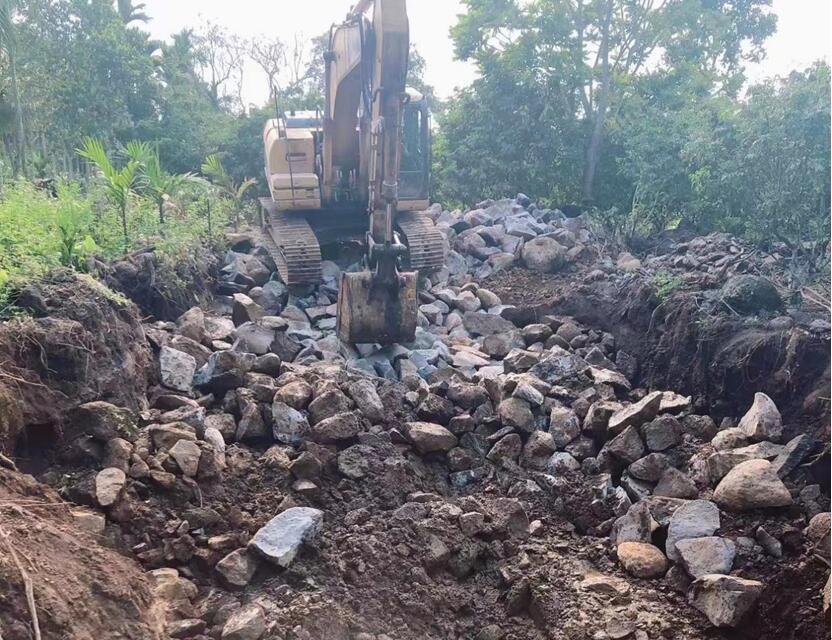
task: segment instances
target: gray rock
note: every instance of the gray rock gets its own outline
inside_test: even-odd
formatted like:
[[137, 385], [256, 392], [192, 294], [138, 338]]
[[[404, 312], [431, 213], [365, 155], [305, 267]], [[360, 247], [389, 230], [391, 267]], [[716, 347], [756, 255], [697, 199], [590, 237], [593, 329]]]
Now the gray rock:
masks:
[[706, 537], [711, 536], [720, 526], [719, 508], [712, 502], [704, 500], [693, 500], [676, 509], [670, 519], [666, 543], [666, 554], [671, 560], [680, 561], [680, 556], [676, 547], [678, 542], [685, 539]]
[[570, 409], [563, 407], [553, 407], [550, 413], [549, 433], [552, 435], [555, 445], [561, 449], [565, 447], [576, 439], [581, 434], [580, 422], [576, 414]]
[[546, 467], [548, 472], [556, 476], [580, 470], [581, 464], [572, 456], [568, 453], [564, 452], [555, 452], [549, 459]]
[[588, 380], [582, 373], [588, 369], [588, 363], [578, 355], [570, 353], [559, 347], [554, 347], [549, 354], [530, 370], [531, 374], [551, 385], [560, 385], [566, 383], [576, 384]]
[[320, 532], [323, 521], [323, 512], [317, 509], [306, 507], [292, 507], [276, 516], [257, 532], [249, 543], [249, 547], [269, 562], [283, 568], [289, 567], [303, 544], [310, 541]]
[[495, 314], [480, 312], [466, 312], [463, 316], [463, 325], [467, 331], [476, 336], [487, 336], [500, 333], [508, 333], [516, 330], [515, 326], [510, 322]]
[[782, 557], [783, 550], [781, 542], [767, 531], [764, 527], [759, 526], [755, 534], [755, 538], [760, 545], [767, 553], [773, 557], [778, 558]]
[[690, 576], [696, 579], [708, 574], [727, 574], [731, 571], [736, 553], [736, 546], [732, 540], [714, 536], [684, 539], [676, 542], [676, 549], [680, 557], [682, 564]]
[[250, 322], [248, 322], [236, 328], [236, 340], [232, 348], [236, 351], [247, 353], [252, 353], [259, 356], [269, 353], [275, 338], [275, 330]]
[[201, 455], [201, 451], [199, 447], [195, 442], [181, 439], [172, 446], [169, 451], [170, 456], [175, 460], [182, 473], [189, 477], [195, 477], [199, 468], [199, 463]]
[[692, 585], [688, 596], [690, 603], [707, 617], [711, 624], [717, 627], [737, 627], [745, 616], [755, 605], [764, 589], [764, 585], [758, 581], [748, 580], [732, 576], [720, 575], [706, 575], [696, 580]]
[[228, 350], [213, 353], [206, 364], [198, 370], [194, 377], [194, 385], [206, 392], [210, 392], [220, 396], [228, 391], [245, 385], [245, 375], [253, 366], [256, 359], [255, 355]]
[[338, 469], [341, 474], [353, 480], [358, 480], [364, 477], [368, 474], [370, 468], [369, 459], [373, 453], [373, 449], [367, 445], [357, 444], [345, 449], [338, 454], [337, 463]]
[[792, 498], [788, 490], [778, 476], [771, 464], [767, 460], [756, 459], [741, 463], [732, 469], [722, 480], [714, 491], [714, 499], [721, 507], [734, 511], [746, 511], [760, 508], [788, 506], [792, 504]]
[[566, 249], [562, 245], [552, 238], [548, 237], [538, 237], [526, 242], [522, 250], [522, 258], [526, 266], [531, 270], [546, 273], [553, 273], [561, 269], [566, 264]]
[[641, 400], [617, 411], [609, 418], [608, 429], [611, 433], [619, 433], [627, 427], [632, 425], [638, 427], [651, 420], [657, 415], [663, 396], [663, 392], [659, 391], [654, 391], [646, 396]]
[[764, 440], [777, 441], [782, 437], [783, 428], [781, 415], [774, 402], [766, 395], [759, 392], [755, 394], [753, 405], [740, 421], [738, 427], [751, 441], [760, 441]]
[[685, 432], [690, 434], [703, 441], [710, 441], [717, 435], [717, 428], [715, 422], [710, 416], [702, 415], [692, 415], [683, 416], [681, 423]]
[[273, 431], [273, 435], [276, 441], [292, 445], [296, 445], [300, 444], [309, 432], [310, 426], [306, 417], [299, 411], [279, 400], [275, 400], [272, 406]]
[[186, 393], [190, 392], [192, 388], [197, 364], [193, 356], [169, 347], [163, 346], [160, 351], [159, 361], [162, 384], [171, 389]]
[[343, 413], [353, 408], [353, 402], [342, 392], [337, 388], [332, 388], [318, 394], [307, 407], [310, 416], [310, 420], [313, 424], [340, 413]]
[[236, 327], [249, 322], [258, 322], [265, 315], [263, 309], [258, 305], [248, 296], [241, 293], [233, 294], [232, 319]]
[[681, 443], [682, 427], [679, 421], [672, 416], [664, 415], [656, 418], [650, 422], [642, 426], [642, 433], [645, 443], [650, 451], [657, 452], [664, 451]]
[[813, 440], [808, 434], [801, 434], [791, 440], [786, 444], [784, 450], [772, 461], [772, 466], [777, 474], [781, 479], [786, 477], [795, 469], [799, 466], [810, 452], [813, 446]]
[[722, 299], [735, 311], [742, 314], [754, 314], [764, 311], [776, 311], [782, 309], [783, 303], [777, 290], [770, 280], [764, 277], [746, 274], [732, 276], [724, 285], [721, 291]]
[[653, 492], [657, 496], [687, 499], [691, 499], [698, 496], [698, 490], [692, 480], [684, 473], [673, 467], [668, 467], [663, 473]]
[[617, 545], [624, 542], [638, 542], [649, 543], [652, 539], [653, 532], [660, 526], [654, 519], [648, 506], [645, 502], [638, 502], [629, 507], [627, 512], [616, 520], [613, 525], [611, 536], [613, 544]]
[[664, 454], [658, 453], [651, 453], [632, 463], [628, 468], [628, 473], [637, 479], [648, 482], [658, 482], [664, 472], [670, 465], [668, 458]]
[[744, 431], [736, 427], [720, 430], [713, 438], [710, 442], [716, 451], [726, 451], [746, 446], [749, 441]]
[[643, 456], [644, 452], [644, 445], [638, 433], [638, 430], [633, 426], [628, 426], [617, 436], [607, 443], [607, 447], [610, 453], [627, 464], [631, 464]]
[[511, 433], [501, 438], [491, 449], [486, 457], [490, 461], [499, 464], [506, 462], [517, 462], [523, 447], [521, 437], [515, 433]]

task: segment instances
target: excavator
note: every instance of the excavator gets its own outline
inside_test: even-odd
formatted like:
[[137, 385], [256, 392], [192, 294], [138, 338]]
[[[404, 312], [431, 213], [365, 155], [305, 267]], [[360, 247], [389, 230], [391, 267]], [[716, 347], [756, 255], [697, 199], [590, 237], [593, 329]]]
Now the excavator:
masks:
[[429, 205], [431, 131], [429, 113], [425, 97], [406, 86], [410, 46], [406, 0], [359, 0], [344, 22], [331, 28], [328, 50], [325, 54], [325, 111], [284, 113], [266, 123], [263, 136], [270, 198], [261, 199], [265, 243], [275, 259], [281, 279], [289, 286], [316, 284], [322, 280], [322, 249], [353, 239], [361, 241], [364, 253], [363, 272], [341, 274], [337, 307], [337, 334], [343, 342], [388, 344], [413, 342], [417, 320], [417, 283], [419, 273], [428, 274], [442, 267], [445, 261], [443, 237], [425, 212]]

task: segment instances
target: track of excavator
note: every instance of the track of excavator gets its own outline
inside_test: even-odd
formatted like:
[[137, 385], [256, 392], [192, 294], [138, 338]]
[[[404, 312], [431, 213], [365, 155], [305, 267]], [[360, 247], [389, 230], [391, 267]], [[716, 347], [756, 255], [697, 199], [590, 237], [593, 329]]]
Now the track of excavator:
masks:
[[[322, 258], [319, 240], [308, 221], [306, 213], [278, 211], [270, 198], [261, 198], [265, 226], [260, 239], [262, 246], [267, 249], [275, 262], [282, 281], [289, 286], [316, 284], [322, 280], [321, 262]], [[443, 237], [430, 218], [422, 212], [399, 212], [398, 225], [409, 248], [409, 262], [408, 269], [425, 274], [434, 272], [442, 267], [445, 261]], [[328, 238], [333, 233], [326, 233]]]
[[283, 282], [288, 285], [301, 285], [316, 284], [322, 280], [320, 245], [304, 214], [276, 210], [272, 200], [265, 198], [261, 200], [266, 226], [263, 236], [265, 246], [272, 256], [277, 266], [278, 272]]

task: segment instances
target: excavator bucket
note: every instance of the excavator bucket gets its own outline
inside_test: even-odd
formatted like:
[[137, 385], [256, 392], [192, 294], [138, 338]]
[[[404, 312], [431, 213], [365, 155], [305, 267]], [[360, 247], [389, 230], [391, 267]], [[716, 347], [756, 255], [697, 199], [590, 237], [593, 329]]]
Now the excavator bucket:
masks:
[[405, 343], [414, 341], [417, 321], [417, 283], [418, 277], [416, 272], [397, 273], [399, 287], [381, 282], [373, 272], [367, 271], [356, 273], [342, 273], [340, 284], [337, 311], [337, 332], [340, 339], [351, 344], [360, 343], [377, 343], [382, 344]]

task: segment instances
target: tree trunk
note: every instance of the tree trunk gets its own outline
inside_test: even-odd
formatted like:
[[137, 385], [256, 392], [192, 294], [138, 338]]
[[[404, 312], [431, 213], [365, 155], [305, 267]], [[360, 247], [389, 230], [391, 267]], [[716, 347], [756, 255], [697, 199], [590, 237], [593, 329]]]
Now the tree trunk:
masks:
[[605, 121], [609, 105], [612, 80], [609, 59], [609, 42], [610, 24], [612, 16], [613, 0], [608, 0], [606, 12], [602, 29], [602, 37], [600, 55], [601, 68], [602, 74], [597, 105], [595, 111], [590, 139], [587, 146], [583, 177], [583, 197], [585, 202], [590, 204], [593, 200], [595, 176], [601, 157]]
[[12, 52], [10, 55], [10, 67], [12, 79], [12, 88], [15, 105], [18, 153], [18, 169], [22, 172], [24, 176], [28, 177], [27, 169], [26, 144], [25, 133], [23, 119], [23, 113], [20, 98], [18, 79], [16, 69], [16, 56]]

